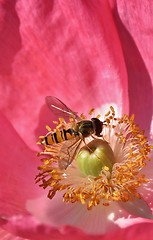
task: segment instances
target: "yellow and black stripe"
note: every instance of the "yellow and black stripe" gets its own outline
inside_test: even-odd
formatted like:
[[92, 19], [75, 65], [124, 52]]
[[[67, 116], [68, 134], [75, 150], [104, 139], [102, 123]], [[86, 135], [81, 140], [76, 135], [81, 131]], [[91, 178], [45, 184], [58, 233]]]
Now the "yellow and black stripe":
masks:
[[74, 138], [79, 135], [78, 132], [77, 132], [70, 128], [70, 129], [57, 130], [56, 132], [49, 134], [48, 135], [44, 137], [44, 141], [46, 145], [50, 145], [60, 143], [67, 140]]

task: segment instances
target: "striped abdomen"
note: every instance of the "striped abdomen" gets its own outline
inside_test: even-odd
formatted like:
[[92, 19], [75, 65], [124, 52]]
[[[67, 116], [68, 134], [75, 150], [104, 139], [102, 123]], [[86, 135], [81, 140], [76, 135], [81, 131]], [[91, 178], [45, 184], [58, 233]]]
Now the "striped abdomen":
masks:
[[57, 130], [56, 132], [52, 133], [50, 133], [44, 137], [44, 143], [47, 145], [51, 145], [56, 143], [60, 143], [67, 140], [74, 138], [79, 135], [78, 134], [78, 133], [72, 129], [66, 129], [68, 130], [62, 129], [64, 130]]

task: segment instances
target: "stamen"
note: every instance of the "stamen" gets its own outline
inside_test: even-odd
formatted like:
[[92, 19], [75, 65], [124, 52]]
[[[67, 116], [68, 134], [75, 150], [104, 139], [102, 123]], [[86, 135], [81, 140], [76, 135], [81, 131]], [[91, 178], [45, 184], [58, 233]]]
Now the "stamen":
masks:
[[46, 124], [46, 128], [48, 131], [49, 133], [51, 130], [51, 128], [47, 125]]
[[[63, 202], [70, 203], [79, 202], [84, 205], [86, 204], [88, 211], [99, 204], [107, 206], [113, 201], [131, 201], [136, 198], [140, 199], [142, 194], [138, 191], [139, 187], [149, 181], [141, 172], [142, 170], [150, 159], [149, 155], [152, 148], [144, 134], [144, 131], [141, 131], [138, 125], [134, 123], [134, 114], [129, 118], [126, 114], [121, 118], [115, 118], [115, 109], [111, 106], [109, 111], [105, 115], [102, 137], [93, 136], [94, 140], [90, 137], [84, 139], [81, 143], [83, 145], [78, 144], [75, 138], [48, 146], [43, 143], [43, 136], [39, 137], [41, 138], [40, 142], [44, 145], [44, 149], [39, 155], [46, 156], [42, 158], [43, 165], [38, 168], [40, 172], [36, 177], [36, 182], [41, 182], [40, 186], [44, 188], [50, 187], [48, 196], [51, 200], [55, 195], [57, 191], [63, 191]], [[57, 126], [58, 131], [71, 128], [78, 122], [72, 121], [66, 123], [63, 119]], [[65, 168], [59, 167], [64, 161], [68, 163]], [[72, 160], [70, 165], [68, 161], [70, 157]], [[47, 129], [51, 132], [51, 128]], [[83, 120], [85, 118], [81, 115]], [[78, 145], [80, 147], [75, 149]]]
[[91, 108], [88, 114], [90, 115], [94, 115], [93, 114], [95, 110], [94, 108]]
[[95, 117], [99, 119], [100, 119], [101, 115], [99, 114]]

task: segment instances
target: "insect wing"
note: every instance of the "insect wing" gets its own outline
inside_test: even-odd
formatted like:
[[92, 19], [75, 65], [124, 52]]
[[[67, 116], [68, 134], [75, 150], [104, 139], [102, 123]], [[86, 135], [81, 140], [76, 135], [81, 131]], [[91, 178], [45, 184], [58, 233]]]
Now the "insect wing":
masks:
[[72, 140], [65, 141], [65, 143], [63, 143], [59, 153], [59, 168], [61, 169], [65, 169], [71, 164], [75, 157], [78, 151], [80, 144], [81, 146], [82, 138], [81, 140], [78, 136], [78, 138], [70, 139]]
[[49, 108], [56, 116], [61, 117], [68, 118], [66, 117], [70, 118], [70, 117], [75, 119], [80, 120], [80, 119], [75, 112], [74, 112], [69, 108], [61, 101], [57, 98], [53, 96], [47, 96], [46, 98], [46, 102]]

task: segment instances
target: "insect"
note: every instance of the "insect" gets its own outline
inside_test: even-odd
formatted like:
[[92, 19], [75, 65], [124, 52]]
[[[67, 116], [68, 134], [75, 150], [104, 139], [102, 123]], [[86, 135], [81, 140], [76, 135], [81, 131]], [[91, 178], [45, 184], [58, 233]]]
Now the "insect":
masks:
[[48, 146], [53, 146], [51, 145], [63, 143], [59, 153], [60, 161], [60, 167], [66, 169], [68, 165], [70, 165], [74, 158], [83, 140], [86, 145], [85, 140], [85, 138], [89, 137], [94, 135], [98, 137], [102, 136], [101, 134], [103, 127], [103, 122], [101, 121], [97, 118], [91, 118], [91, 120], [83, 119], [80, 117], [73, 111], [57, 98], [52, 96], [47, 96], [46, 98], [46, 102], [50, 110], [56, 115], [61, 118], [61, 117], [66, 118], [73, 119], [72, 123], [71, 123], [69, 128], [55, 129], [57, 130], [49, 132], [41, 141], [41, 144]]

